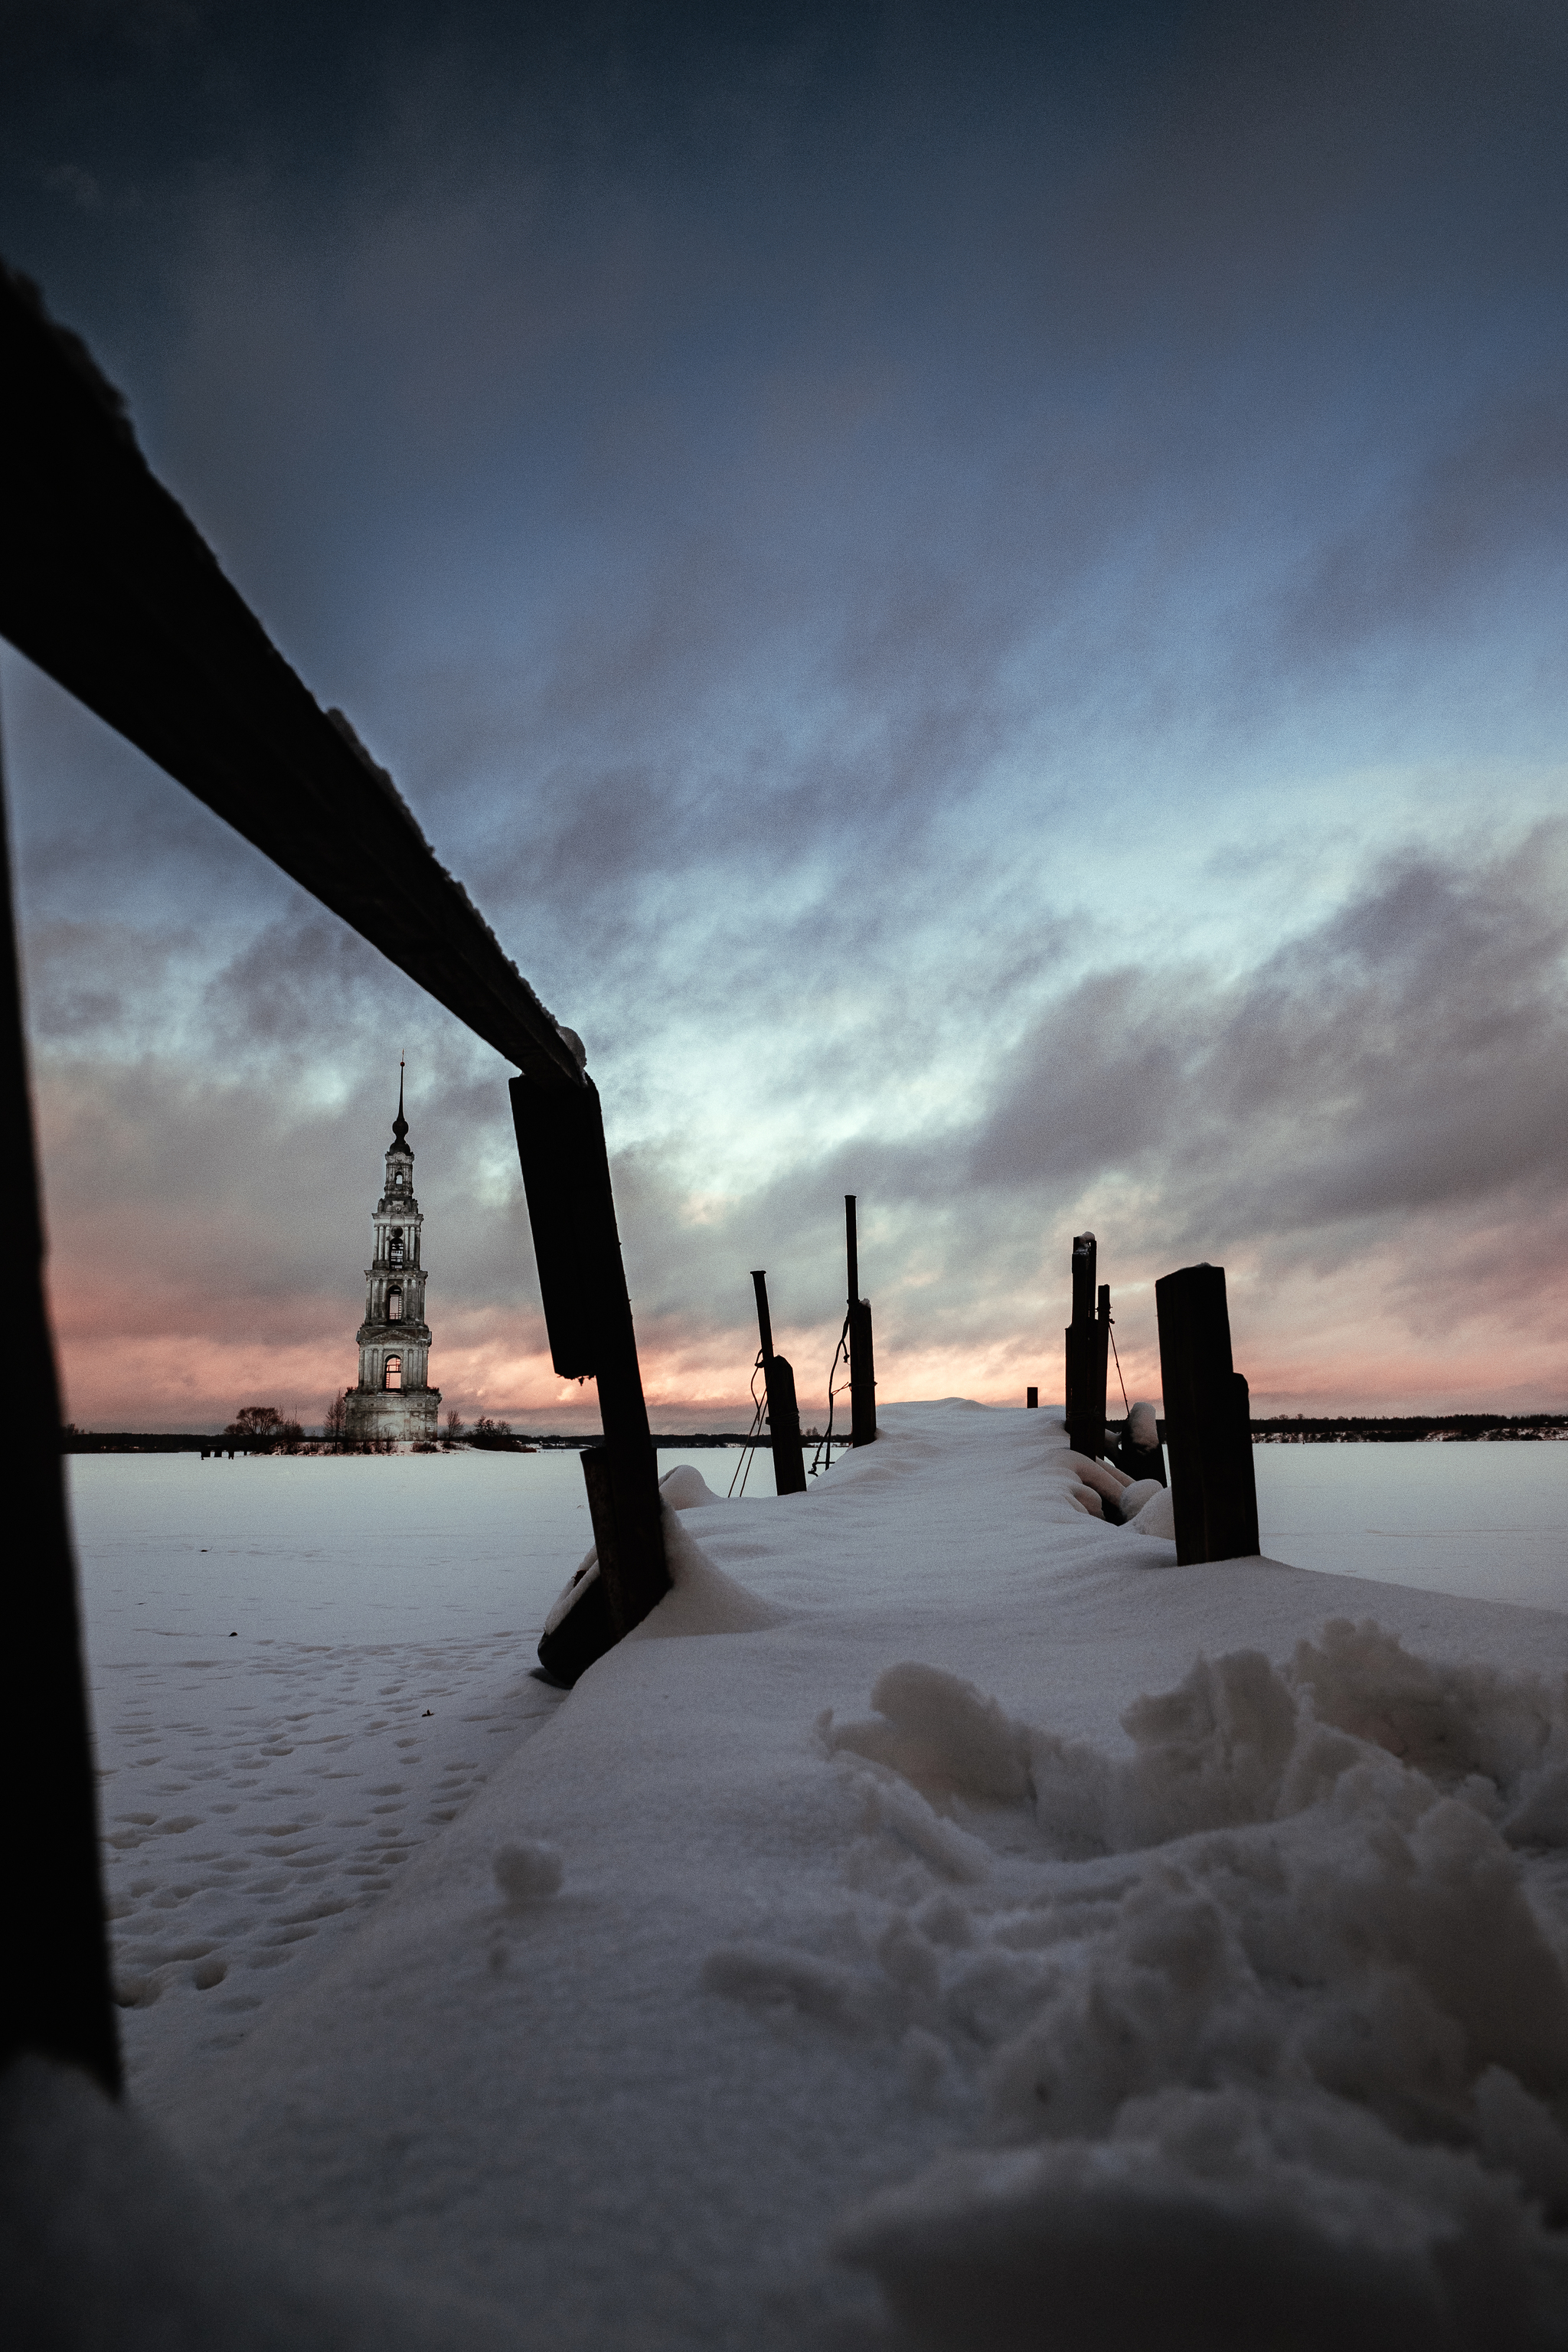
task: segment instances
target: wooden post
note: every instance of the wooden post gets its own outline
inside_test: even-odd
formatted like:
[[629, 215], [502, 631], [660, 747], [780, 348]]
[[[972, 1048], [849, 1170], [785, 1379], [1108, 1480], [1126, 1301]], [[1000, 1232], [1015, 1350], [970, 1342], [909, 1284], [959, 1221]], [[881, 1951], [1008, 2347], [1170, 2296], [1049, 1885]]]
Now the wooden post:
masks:
[[1026, 1405], [1027, 1409], [1038, 1409], [1038, 1389], [1035, 1386], [1026, 1387]]
[[875, 1441], [877, 1434], [872, 1319], [869, 1301], [859, 1298], [856, 1195], [846, 1194], [846, 1217], [848, 1293], [847, 1298], [851, 1384], [851, 1446], [859, 1446]]
[[1110, 1286], [1102, 1284], [1098, 1289], [1098, 1307], [1091, 1353], [1089, 1402], [1090, 1444], [1087, 1449], [1094, 1459], [1101, 1459], [1106, 1452], [1105, 1429], [1110, 1323]]
[[[655, 1450], [649, 1430], [616, 1219], [599, 1098], [592, 1081], [556, 1083], [552, 1075], [512, 1079], [510, 1095], [553, 1367], [563, 1378], [596, 1380], [604, 1438], [598, 1463], [583, 1456], [605, 1600], [605, 1648], [643, 1620], [670, 1587], [664, 1549]], [[560, 1680], [574, 1680], [584, 1666], [562, 1673], [555, 1658], [566, 1663], [560, 1628], [540, 1643], [541, 1663]]]
[[96, 1783], [78, 1609], [76, 1572], [64, 1492], [58, 1392], [43, 1286], [44, 1232], [31, 1115], [3, 803], [0, 796], [0, 1084], [8, 1105], [6, 1221], [14, 1269], [10, 1301], [16, 1379], [11, 1391], [7, 1507], [14, 1547], [6, 1582], [8, 1737], [13, 1757], [29, 1775], [25, 1800], [11, 1809], [9, 1880], [26, 1930], [15, 1925], [8, 1937], [5, 1999], [0, 2013], [0, 2065], [28, 2049], [86, 2070], [112, 2095], [121, 2088], [121, 2063], [112, 2002], [99, 1849]]
[[807, 1486], [793, 1369], [787, 1360], [773, 1353], [764, 1270], [753, 1270], [752, 1276], [755, 1290], [776, 1491], [779, 1496], [807, 1491]]
[[1234, 1370], [1224, 1268], [1205, 1264], [1178, 1270], [1156, 1281], [1156, 1295], [1165, 1426], [1179, 1562], [1186, 1563], [1254, 1556], [1260, 1548], [1247, 1381]]
[[771, 1319], [767, 1296], [765, 1270], [752, 1270], [752, 1276], [754, 1287], [759, 1325], [761, 1356], [764, 1368], [773, 1356]]
[[1097, 1241], [1092, 1232], [1074, 1236], [1071, 1259], [1072, 1314], [1066, 1334], [1066, 1420], [1069, 1442], [1075, 1450], [1096, 1459], [1103, 1449], [1103, 1389], [1098, 1446], [1093, 1443], [1096, 1433], [1093, 1409], [1095, 1360], [1099, 1346], [1095, 1312], [1097, 1258]]

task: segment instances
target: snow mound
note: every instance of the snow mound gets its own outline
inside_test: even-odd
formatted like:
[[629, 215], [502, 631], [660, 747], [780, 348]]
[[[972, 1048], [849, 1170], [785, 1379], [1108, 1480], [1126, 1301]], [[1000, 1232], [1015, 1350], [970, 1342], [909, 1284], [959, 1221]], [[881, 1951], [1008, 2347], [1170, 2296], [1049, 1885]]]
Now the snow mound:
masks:
[[516, 2341], [512, 2328], [468, 2305], [427, 2303], [405, 2283], [395, 2291], [319, 2264], [291, 2239], [255, 2237], [208, 2202], [200, 2185], [149, 2127], [76, 2070], [24, 2055], [0, 2079], [0, 2336], [14, 2347], [50, 2347], [50, 2352], [496, 2352]]
[[1150, 1479], [1137, 1482], [1128, 1487], [1121, 1498], [1123, 1523], [1135, 1528], [1140, 1533], [1174, 1541], [1173, 1506], [1169, 1489], [1157, 1481]]
[[659, 1482], [660, 1496], [673, 1511], [683, 1511], [716, 1503], [722, 1499], [709, 1486], [700, 1471], [692, 1465], [677, 1465]]
[[877, 1678], [869, 1721], [817, 1724], [818, 1748], [864, 1783], [868, 1800], [843, 1867], [859, 1906], [858, 1967], [838, 1940], [827, 1994], [807, 1995], [816, 1955], [738, 1947], [709, 1962], [710, 1989], [880, 2034], [915, 2095], [951, 2103], [964, 2084], [980, 2133], [853, 2213], [836, 2242], [842, 2259], [872, 2272], [906, 2341], [942, 2347], [1037, 2346], [1044, 2323], [1063, 2346], [1295, 2347], [1568, 2345], [1568, 1906], [1559, 1855], [1568, 1849], [1568, 1692], [1535, 1675], [1422, 1660], [1374, 1622], [1333, 1620], [1280, 1666], [1254, 1650], [1197, 1659], [1178, 1685], [1127, 1706], [1121, 1755], [1014, 1719], [973, 1685], [928, 1664], [900, 1664]]
[[742, 1633], [768, 1629], [785, 1622], [785, 1612], [750, 1591], [711, 1561], [684, 1527], [674, 1507], [667, 1507], [662, 1517], [666, 1556], [673, 1589], [626, 1639], [632, 1641]]

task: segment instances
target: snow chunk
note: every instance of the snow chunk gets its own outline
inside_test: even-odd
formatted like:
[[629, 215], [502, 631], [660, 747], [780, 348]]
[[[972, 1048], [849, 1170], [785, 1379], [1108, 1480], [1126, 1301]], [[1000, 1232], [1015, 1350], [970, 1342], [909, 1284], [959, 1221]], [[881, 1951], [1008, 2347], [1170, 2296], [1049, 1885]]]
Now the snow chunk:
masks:
[[509, 1907], [520, 1908], [558, 1892], [563, 1878], [563, 1864], [558, 1850], [543, 1841], [527, 1840], [501, 1846], [494, 1858], [493, 1872], [496, 1885], [508, 1900]]
[[829, 1751], [851, 1751], [890, 1767], [923, 1791], [963, 1791], [1000, 1799], [1022, 1799], [1028, 1791], [1028, 1735], [1008, 1720], [995, 1701], [984, 1698], [973, 1685], [927, 1665], [907, 1662], [886, 1670], [872, 1687], [871, 1701], [882, 1720], [833, 1726], [830, 1711], [821, 1728]]

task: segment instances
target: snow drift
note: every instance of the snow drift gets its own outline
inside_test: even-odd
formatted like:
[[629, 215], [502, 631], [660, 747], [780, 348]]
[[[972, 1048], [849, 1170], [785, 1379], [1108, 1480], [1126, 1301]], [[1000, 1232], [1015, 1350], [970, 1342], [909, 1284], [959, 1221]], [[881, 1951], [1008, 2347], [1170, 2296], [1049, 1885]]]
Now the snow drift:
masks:
[[[898, 2019], [927, 2080], [970, 2074], [984, 2098], [983, 2145], [954, 2151], [872, 2200], [838, 2234], [840, 2254], [872, 2270], [912, 2337], [938, 2347], [1037, 2345], [1047, 2313], [1051, 2340], [1077, 2346], [1381, 2343], [1568, 2342], [1568, 1980], [1558, 1858], [1567, 1843], [1565, 1691], [1532, 1675], [1431, 1665], [1371, 1622], [1333, 1621], [1282, 1669], [1253, 1651], [1199, 1660], [1176, 1688], [1126, 1709], [1131, 1757], [1016, 1722], [959, 1677], [906, 1664], [879, 1677], [871, 1721], [819, 1727], [825, 1752], [862, 1777], [882, 1853], [857, 1856], [850, 1874], [882, 1890]], [[1026, 1815], [1040, 1843], [1026, 1863], [1004, 1828], [1009, 1808]]]

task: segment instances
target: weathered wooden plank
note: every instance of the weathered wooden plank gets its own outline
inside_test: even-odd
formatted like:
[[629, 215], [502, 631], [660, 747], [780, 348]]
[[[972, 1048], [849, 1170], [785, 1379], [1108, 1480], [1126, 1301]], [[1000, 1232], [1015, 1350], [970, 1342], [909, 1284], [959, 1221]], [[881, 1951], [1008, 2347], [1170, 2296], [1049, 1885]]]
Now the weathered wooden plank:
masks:
[[668, 1590], [655, 1452], [648, 1424], [615, 1209], [599, 1097], [591, 1080], [573, 1090], [537, 1083], [525, 1074], [510, 1081], [510, 1097], [553, 1364], [561, 1377], [596, 1381], [604, 1437], [603, 1464], [584, 1465], [598, 1543], [604, 1513], [600, 1566], [606, 1599], [606, 1627], [616, 1640], [641, 1621]]
[[0, 634], [144, 752], [515, 1065], [542, 1085], [579, 1086], [581, 1059], [456, 881], [440, 865], [390, 779], [371, 761], [341, 715], [323, 711], [268, 637], [182, 509], [153, 476], [138, 448], [121, 401], [78, 340], [50, 321], [28, 283], [0, 266]]

